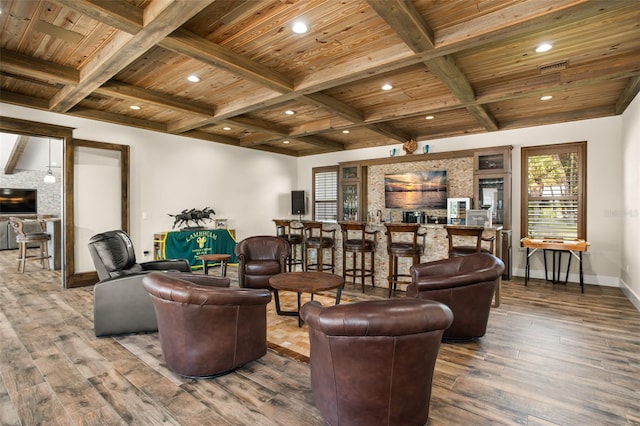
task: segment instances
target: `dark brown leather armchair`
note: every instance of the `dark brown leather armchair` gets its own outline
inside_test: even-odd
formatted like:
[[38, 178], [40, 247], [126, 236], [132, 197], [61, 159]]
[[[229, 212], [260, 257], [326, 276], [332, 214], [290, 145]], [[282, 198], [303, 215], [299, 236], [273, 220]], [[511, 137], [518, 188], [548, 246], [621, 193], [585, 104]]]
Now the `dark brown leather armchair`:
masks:
[[203, 378], [227, 373], [265, 355], [267, 347], [266, 340], [266, 305], [272, 300], [269, 290], [210, 287], [197, 284], [191, 277], [205, 278], [206, 276], [183, 274], [179, 276], [154, 271], [143, 278], [144, 289], [150, 294], [158, 322], [158, 329], [162, 352], [168, 368], [182, 376]]
[[407, 287], [406, 296], [411, 297], [439, 301], [450, 307], [454, 315], [454, 321], [450, 328], [445, 331], [443, 338], [464, 340], [482, 337], [486, 332], [492, 299], [497, 285], [504, 268], [504, 263], [498, 258], [488, 253], [476, 253], [461, 257], [457, 257], [415, 265], [411, 267], [412, 283]]
[[428, 418], [433, 372], [443, 332], [452, 323], [453, 317], [450, 308], [438, 302], [416, 299], [404, 298], [399, 299], [368, 301], [325, 307], [316, 302], [309, 302], [302, 307], [300, 314], [309, 327], [310, 345], [311, 382], [315, 404], [330, 425], [424, 425]]
[[254, 288], [271, 289], [269, 282], [269, 278], [273, 276], [287, 271], [286, 266], [291, 252], [291, 248], [288, 242], [282, 238], [274, 236], [253, 236], [240, 241], [235, 248], [235, 253], [238, 259], [238, 276], [239, 286], [243, 288]]

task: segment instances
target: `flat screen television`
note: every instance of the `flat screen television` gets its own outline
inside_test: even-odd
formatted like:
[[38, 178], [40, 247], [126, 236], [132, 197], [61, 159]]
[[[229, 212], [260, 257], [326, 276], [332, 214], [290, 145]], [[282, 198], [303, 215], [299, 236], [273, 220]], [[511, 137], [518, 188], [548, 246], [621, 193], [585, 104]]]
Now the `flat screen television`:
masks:
[[385, 198], [385, 207], [389, 209], [422, 210], [429, 209], [447, 209], [447, 171], [419, 171], [394, 174], [387, 174], [384, 176]]
[[37, 214], [37, 189], [24, 189], [0, 188], [0, 214]]

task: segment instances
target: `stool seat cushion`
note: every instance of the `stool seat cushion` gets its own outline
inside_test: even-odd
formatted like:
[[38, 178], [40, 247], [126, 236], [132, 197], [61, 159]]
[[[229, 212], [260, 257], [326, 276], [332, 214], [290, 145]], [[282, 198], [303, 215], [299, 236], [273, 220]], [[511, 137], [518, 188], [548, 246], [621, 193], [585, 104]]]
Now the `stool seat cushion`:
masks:
[[24, 236], [18, 235], [16, 235], [16, 241], [19, 242], [29, 242], [42, 240], [46, 240], [50, 239], [50, 234], [42, 232], [43, 233], [29, 233]]
[[298, 234], [286, 234], [284, 235], [280, 235], [280, 237], [286, 240], [291, 244], [301, 244], [303, 240], [302, 235]]
[[370, 240], [365, 240], [363, 245], [362, 239], [350, 239], [344, 242], [344, 249], [347, 250], [374, 251], [375, 247], [374, 241]]
[[[475, 246], [455, 246], [451, 249], [450, 254], [452, 256], [466, 256], [477, 252], [477, 247]], [[480, 251], [484, 253], [492, 254], [491, 250], [485, 249], [484, 248]]]
[[317, 247], [330, 248], [334, 246], [334, 240], [331, 238], [324, 237], [322, 238], [322, 242], [321, 244], [321, 239], [318, 237], [310, 237], [308, 238], [307, 238], [305, 243], [307, 247]]
[[400, 242], [396, 242], [391, 244], [388, 249], [389, 254], [396, 255], [407, 256], [420, 255], [423, 251], [423, 245], [418, 245], [414, 246], [411, 242], [404, 243]]

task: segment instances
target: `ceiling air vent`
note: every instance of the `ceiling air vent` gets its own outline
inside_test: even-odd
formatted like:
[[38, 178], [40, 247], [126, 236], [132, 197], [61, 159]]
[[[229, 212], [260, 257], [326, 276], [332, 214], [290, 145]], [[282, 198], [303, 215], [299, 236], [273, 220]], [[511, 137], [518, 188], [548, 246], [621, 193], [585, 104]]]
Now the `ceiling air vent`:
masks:
[[541, 65], [538, 68], [540, 74], [546, 74], [555, 72], [566, 69], [568, 66], [568, 60], [563, 60], [557, 62]]

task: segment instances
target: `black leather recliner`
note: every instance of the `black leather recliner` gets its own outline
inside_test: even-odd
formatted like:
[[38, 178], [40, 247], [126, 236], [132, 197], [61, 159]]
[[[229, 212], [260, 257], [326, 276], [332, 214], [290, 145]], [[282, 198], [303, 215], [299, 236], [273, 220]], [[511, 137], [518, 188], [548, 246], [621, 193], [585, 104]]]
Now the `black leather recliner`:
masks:
[[142, 286], [142, 277], [152, 271], [172, 271], [190, 273], [191, 269], [187, 260], [162, 260], [137, 263], [133, 246], [130, 237], [123, 230], [114, 230], [95, 235], [89, 241], [88, 247], [100, 280], [94, 287], [94, 331], [96, 336], [102, 336], [141, 332], [148, 332], [157, 331], [157, 323], [155, 313], [149, 296]]

